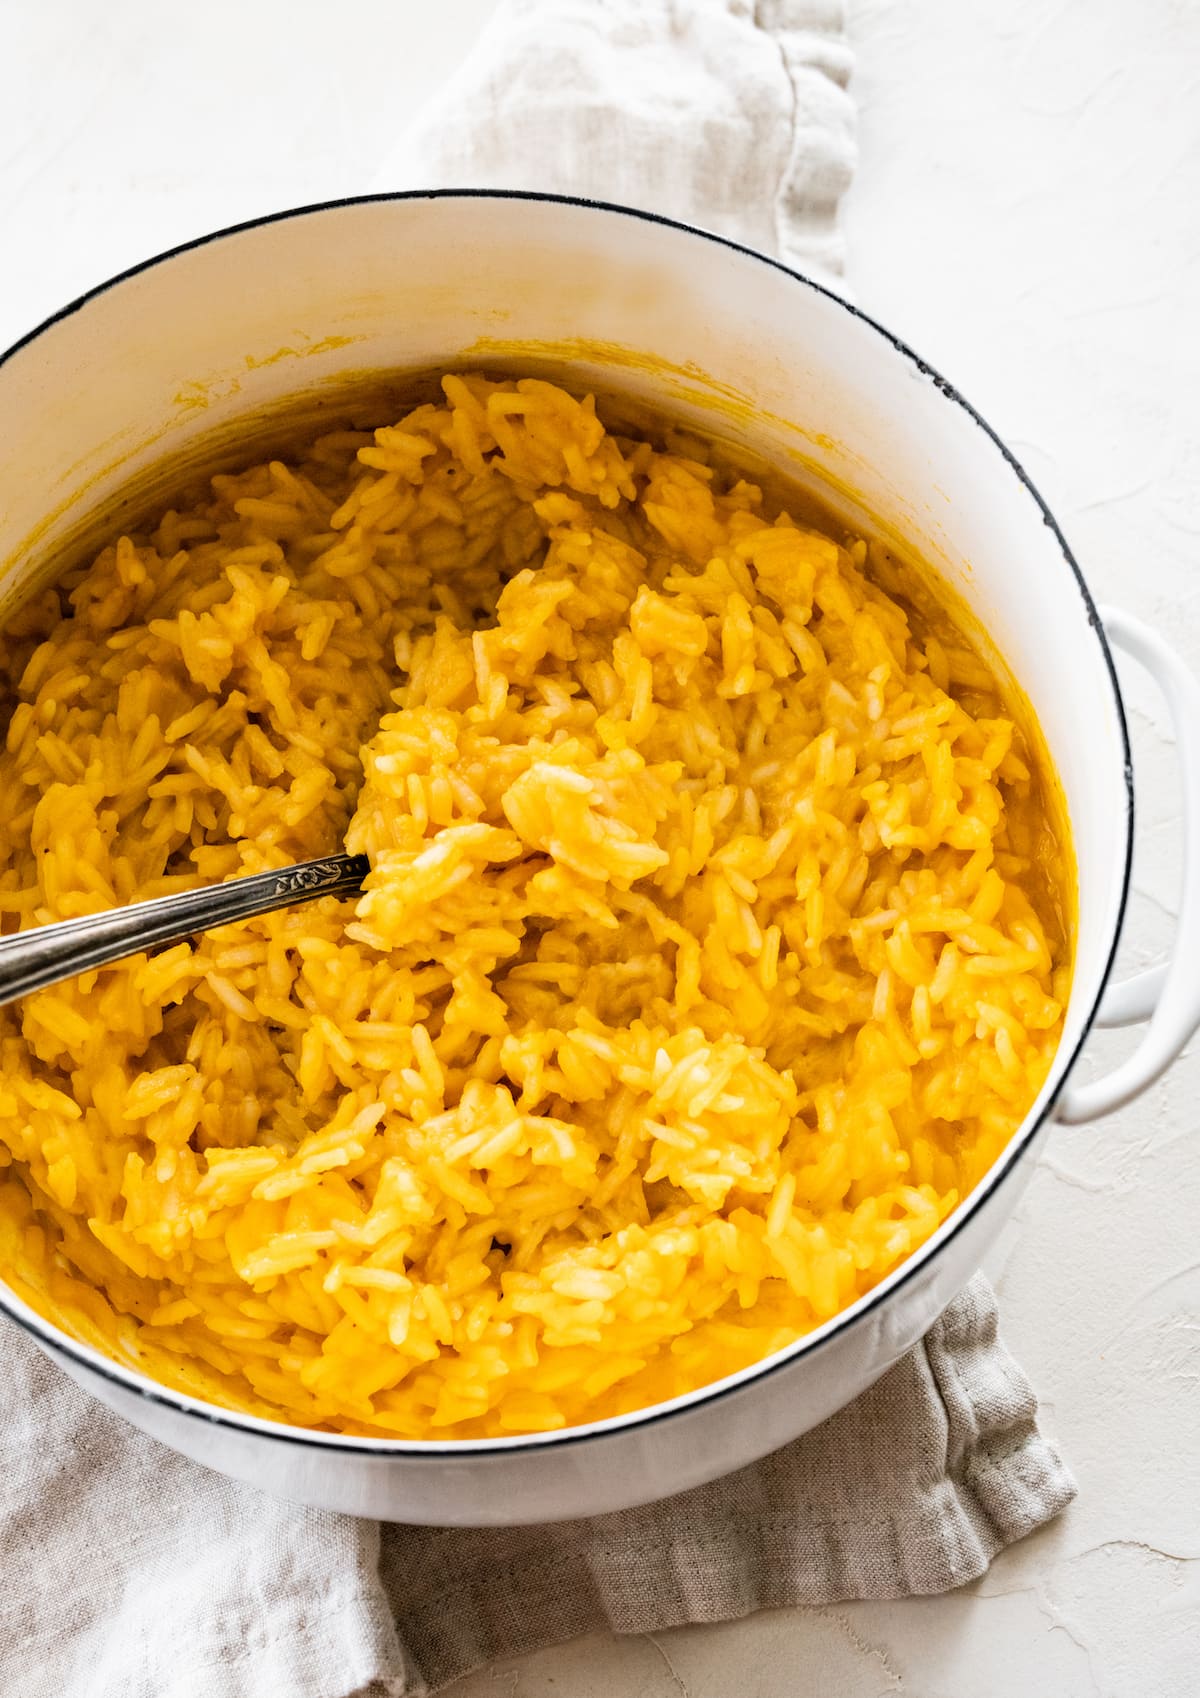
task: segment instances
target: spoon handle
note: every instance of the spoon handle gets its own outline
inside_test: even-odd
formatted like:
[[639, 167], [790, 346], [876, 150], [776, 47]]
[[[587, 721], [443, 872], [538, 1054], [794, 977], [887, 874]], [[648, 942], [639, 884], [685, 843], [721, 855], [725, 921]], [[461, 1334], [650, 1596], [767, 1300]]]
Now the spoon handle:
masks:
[[0, 1007], [54, 983], [109, 964], [129, 955], [172, 945], [203, 931], [320, 897], [357, 895], [370, 866], [366, 856], [339, 854], [42, 926], [0, 939]]

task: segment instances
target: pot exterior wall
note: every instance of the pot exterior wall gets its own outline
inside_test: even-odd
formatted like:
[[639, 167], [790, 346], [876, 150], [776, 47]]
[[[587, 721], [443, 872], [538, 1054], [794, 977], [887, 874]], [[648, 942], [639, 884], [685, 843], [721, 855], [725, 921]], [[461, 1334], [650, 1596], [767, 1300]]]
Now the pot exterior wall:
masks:
[[539, 1523], [609, 1513], [688, 1490], [751, 1463], [825, 1420], [864, 1390], [916, 1343], [974, 1272], [1003, 1226], [1033, 1170], [1025, 1161], [965, 1219], [957, 1236], [898, 1289], [848, 1326], [837, 1327], [815, 1352], [787, 1362], [714, 1399], [695, 1398], [679, 1411], [577, 1439], [484, 1453], [411, 1455], [386, 1447], [349, 1450], [321, 1444], [319, 1434], [290, 1439], [217, 1421], [155, 1401], [43, 1343], [46, 1353], [86, 1391], [148, 1434], [203, 1465], [281, 1497], [320, 1508], [379, 1519], [448, 1526]]

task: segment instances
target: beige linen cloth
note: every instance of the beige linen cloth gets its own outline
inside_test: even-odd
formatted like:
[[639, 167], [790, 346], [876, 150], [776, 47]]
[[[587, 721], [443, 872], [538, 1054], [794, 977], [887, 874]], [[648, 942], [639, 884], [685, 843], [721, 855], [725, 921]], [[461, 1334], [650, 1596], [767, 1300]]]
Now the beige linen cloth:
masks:
[[[451, 1531], [369, 1523], [280, 1503], [178, 1458], [92, 1404], [13, 1327], [0, 1324], [0, 1693], [9, 1698], [403, 1698], [429, 1694], [475, 1665], [597, 1629], [638, 1632], [793, 1604], [936, 1593], [979, 1576], [998, 1550], [1045, 1522], [1070, 1502], [1075, 1487], [1052, 1445], [1038, 1432], [1033, 1391], [997, 1338], [995, 1300], [978, 1277], [908, 1356], [849, 1408], [797, 1443], [730, 1478], [663, 1503], [587, 1522], [520, 1530]], [[404, 144], [380, 186], [501, 185], [559, 189], [661, 209], [719, 229], [810, 269], [841, 269], [835, 210], [852, 168], [852, 111], [845, 89], [849, 65], [838, 0], [507, 0], [462, 71]]]

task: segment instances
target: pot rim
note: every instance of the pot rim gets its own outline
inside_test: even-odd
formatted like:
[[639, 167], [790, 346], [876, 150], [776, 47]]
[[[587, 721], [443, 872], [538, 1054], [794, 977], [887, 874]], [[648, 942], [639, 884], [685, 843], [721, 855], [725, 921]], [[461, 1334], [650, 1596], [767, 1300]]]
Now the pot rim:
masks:
[[441, 1463], [572, 1447], [649, 1426], [746, 1391], [861, 1325], [940, 1254], [984, 1203], [1008, 1181], [1052, 1112], [1090, 1033], [1114, 966], [1129, 897], [1133, 850], [1134, 792], [1131, 750], [1122, 694], [1109, 642], [1085, 578], [1055, 518], [1026, 470], [996, 431], [960, 391], [894, 333], [828, 287], [782, 261], [721, 234], [661, 214], [588, 197], [518, 189], [454, 188], [381, 192], [310, 203], [235, 223], [166, 249], [95, 285], [43, 320], [0, 354], [0, 370], [46, 333], [112, 289], [174, 259], [223, 240], [278, 223], [354, 207], [428, 200], [488, 200], [557, 205], [654, 224], [686, 237], [714, 244], [775, 270], [831, 302], [874, 333], [984, 433], [1036, 505], [1074, 579], [1089, 624], [1100, 647], [1116, 710], [1124, 768], [1125, 838], [1119, 902], [1110, 947], [1078, 1039], [1065, 1061], [1056, 1053], [1057, 1081], [1036, 1110], [1032, 1110], [989, 1172], [925, 1242], [864, 1296], [788, 1347], [719, 1380], [672, 1399], [621, 1415], [549, 1432], [477, 1439], [382, 1439], [303, 1428], [211, 1404], [168, 1387], [70, 1337], [38, 1313], [0, 1279], [0, 1311], [47, 1349], [127, 1393], [213, 1426], [321, 1452]]

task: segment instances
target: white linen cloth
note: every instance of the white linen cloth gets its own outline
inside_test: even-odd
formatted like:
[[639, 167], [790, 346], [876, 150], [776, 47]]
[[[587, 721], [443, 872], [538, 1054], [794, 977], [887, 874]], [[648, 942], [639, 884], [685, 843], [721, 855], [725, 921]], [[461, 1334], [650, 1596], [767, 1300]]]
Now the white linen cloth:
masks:
[[1036, 1424], [1036, 1399], [997, 1335], [995, 1300], [981, 1275], [955, 1300], [918, 1346], [847, 1409], [785, 1449], [719, 1482], [641, 1509], [551, 1526], [473, 1531], [384, 1525], [288, 1505], [207, 1471], [150, 1441], [87, 1398], [10, 1325], [0, 1323], [4, 1370], [0, 1409], [0, 1691], [6, 1698], [424, 1698], [474, 1666], [593, 1631], [646, 1632], [687, 1622], [712, 1622], [788, 1605], [937, 1593], [979, 1577], [997, 1551], [1042, 1525], [1074, 1497], [1072, 1478]]
[[846, 87], [852, 63], [844, 32], [844, 0], [504, 0], [472, 54], [386, 159], [375, 188], [478, 187], [532, 188], [632, 205], [695, 222], [830, 279], [844, 263], [836, 212], [854, 169], [854, 108]]
[[[471, 1532], [380, 1525], [283, 1504], [177, 1457], [92, 1404], [13, 1327], [0, 1324], [0, 1685], [4, 1698], [413, 1698], [484, 1662], [606, 1626], [622, 1633], [732, 1617], [770, 1606], [938, 1592], [980, 1575], [998, 1550], [1054, 1516], [1075, 1494], [1069, 1473], [1037, 1427], [1034, 1394], [997, 1338], [995, 1300], [980, 1277], [953, 1303], [924, 1340], [871, 1390], [817, 1431], [732, 1478], [647, 1508], [558, 1527]], [[421, 118], [376, 187], [499, 185], [562, 190], [671, 212], [828, 274], [842, 265], [835, 210], [854, 163], [848, 61], [839, 0], [507, 0], [457, 77]]]

